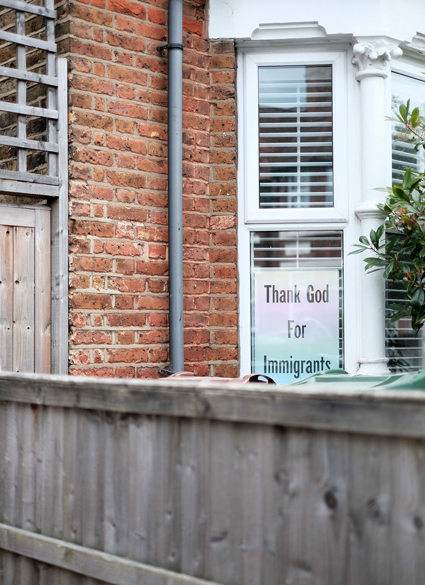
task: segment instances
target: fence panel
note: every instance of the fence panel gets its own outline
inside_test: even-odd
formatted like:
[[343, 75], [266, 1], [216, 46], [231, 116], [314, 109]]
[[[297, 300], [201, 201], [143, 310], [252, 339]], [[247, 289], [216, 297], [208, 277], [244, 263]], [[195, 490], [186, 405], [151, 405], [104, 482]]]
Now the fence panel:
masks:
[[363, 390], [352, 385], [349, 391], [337, 390], [318, 384], [291, 390], [188, 382], [147, 382], [0, 374], [0, 573], [3, 583], [40, 583], [181, 585], [279, 585], [284, 584], [345, 585], [421, 585], [425, 569], [425, 393], [408, 391]]

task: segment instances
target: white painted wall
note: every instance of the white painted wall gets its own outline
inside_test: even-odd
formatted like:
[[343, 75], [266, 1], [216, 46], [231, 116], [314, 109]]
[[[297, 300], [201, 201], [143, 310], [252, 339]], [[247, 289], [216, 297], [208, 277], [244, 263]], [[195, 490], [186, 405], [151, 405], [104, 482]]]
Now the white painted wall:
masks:
[[[214, 0], [210, 0], [210, 38], [261, 39], [266, 40], [292, 38], [338, 36], [352, 35], [356, 37], [381, 35], [400, 41], [409, 41], [419, 32], [425, 33], [425, 0]], [[302, 23], [301, 32], [293, 29], [298, 23]], [[289, 27], [279, 27], [278, 24], [293, 24]], [[425, 37], [421, 42], [425, 48]], [[307, 23], [312, 23], [310, 30]]]

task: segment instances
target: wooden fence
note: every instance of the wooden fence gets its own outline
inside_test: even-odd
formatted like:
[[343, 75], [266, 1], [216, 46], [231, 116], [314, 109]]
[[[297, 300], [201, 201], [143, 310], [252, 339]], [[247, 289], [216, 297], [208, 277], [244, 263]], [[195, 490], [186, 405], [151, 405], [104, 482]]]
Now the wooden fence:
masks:
[[203, 585], [420, 585], [425, 579], [425, 392], [366, 390], [354, 385], [347, 391], [318, 384], [291, 389], [184, 382], [147, 382], [0, 374], [0, 582], [4, 585], [114, 584], [119, 585]]

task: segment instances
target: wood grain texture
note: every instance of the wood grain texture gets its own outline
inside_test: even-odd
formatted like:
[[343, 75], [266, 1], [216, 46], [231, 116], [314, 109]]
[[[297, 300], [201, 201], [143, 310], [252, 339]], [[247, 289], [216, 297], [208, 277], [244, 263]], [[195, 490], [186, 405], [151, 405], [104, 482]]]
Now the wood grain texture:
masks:
[[58, 159], [59, 197], [52, 202], [52, 315], [52, 372], [56, 374], [68, 374], [68, 368], [68, 231], [68, 106], [67, 83], [67, 58], [57, 58], [58, 81], [57, 102], [59, 113], [57, 128], [59, 146]]
[[46, 175], [38, 175], [34, 173], [21, 173], [17, 171], [0, 170], [0, 179], [7, 179], [17, 181], [32, 183], [36, 183], [54, 185], [58, 185], [59, 181], [57, 177], [50, 177]]
[[11, 33], [0, 29], [0, 39], [7, 42], [14, 43], [20, 46], [27, 46], [55, 53], [57, 49], [56, 44], [54, 43], [43, 41], [33, 37], [26, 36], [22, 33]]
[[[425, 565], [425, 436], [418, 427], [410, 435], [401, 423], [413, 409], [423, 416], [424, 396], [421, 392], [395, 391], [346, 391], [305, 386], [300, 390], [238, 387], [181, 383], [93, 380], [1, 373], [0, 380], [0, 551], [0, 575], [4, 582], [36, 585], [167, 584], [211, 582], [226, 585], [422, 585]], [[350, 407], [365, 409], [363, 419], [376, 426], [359, 425], [360, 411], [350, 419]], [[345, 432], [340, 418], [329, 420], [329, 410], [335, 413], [345, 412]], [[382, 426], [387, 416], [395, 425], [392, 433]], [[384, 419], [378, 412], [387, 409]]]
[[35, 227], [35, 220], [34, 207], [28, 206], [21, 206], [0, 204], [0, 225], [8, 226]]
[[[15, 12], [15, 28], [16, 32], [15, 37], [25, 36], [25, 13], [17, 10]], [[16, 68], [22, 71], [26, 70], [26, 47], [20, 44], [16, 46]], [[27, 99], [27, 90], [25, 81], [18, 80], [16, 96], [18, 106], [26, 106]], [[21, 141], [26, 141], [26, 115], [17, 115], [17, 139]], [[18, 172], [27, 172], [27, 152], [23, 149], [18, 149], [17, 156]]]
[[17, 10], [51, 18], [55, 19], [55, 11], [50, 10], [45, 7], [29, 4], [25, 2], [18, 0], [0, 0], [0, 6]]
[[24, 71], [6, 67], [0, 65], [0, 76], [6, 77], [10, 77], [16, 79], [31, 81], [47, 85], [58, 86], [58, 79], [54, 77], [29, 71]]
[[34, 256], [35, 268], [35, 303], [34, 330], [35, 358], [34, 371], [41, 373], [50, 373], [51, 369], [51, 261], [50, 238], [50, 208], [39, 209], [34, 211], [36, 220], [35, 237], [35, 252]]
[[197, 382], [180, 382], [103, 379], [101, 383], [95, 378], [80, 377], [48, 376], [37, 374], [17, 374], [1, 372], [0, 377], [0, 399], [54, 406], [73, 407], [124, 413], [132, 413], [264, 424], [389, 436], [412, 437], [425, 437], [425, 393], [421, 391], [368, 389], [352, 384], [349, 390], [323, 384], [299, 387], [270, 389], [256, 384], [246, 385]]
[[[45, 198], [46, 197], [58, 197], [59, 193], [58, 187], [54, 185], [35, 182], [25, 182], [17, 180], [1, 179], [0, 177], [0, 192], [15, 194]], [[36, 144], [33, 144], [32, 149], [37, 150], [43, 150], [43, 148], [38, 148]], [[26, 150], [22, 147], [19, 152], [26, 156]], [[27, 146], [28, 149], [32, 147], [27, 145], [28, 141], [23, 141], [22, 146]], [[20, 173], [22, 176], [28, 173]]]
[[34, 335], [35, 295], [35, 273], [34, 258], [35, 232], [34, 228], [14, 227], [14, 265], [13, 312], [13, 370], [17, 372], [34, 372], [35, 358]]
[[12, 371], [13, 367], [13, 251], [13, 230], [10, 226], [0, 225], [0, 362], [1, 370], [6, 371]]
[[69, 569], [80, 574], [98, 578], [107, 583], [114, 585], [163, 585], [218, 585], [208, 581], [194, 578], [134, 562], [111, 555], [61, 541], [12, 527], [0, 523], [0, 548], [62, 568]]

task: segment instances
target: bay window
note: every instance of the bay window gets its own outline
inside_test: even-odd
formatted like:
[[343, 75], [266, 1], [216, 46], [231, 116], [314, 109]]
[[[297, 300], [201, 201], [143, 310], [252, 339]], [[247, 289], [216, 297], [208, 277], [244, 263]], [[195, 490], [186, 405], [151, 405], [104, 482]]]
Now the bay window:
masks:
[[[424, 170], [424, 157], [403, 140], [400, 126], [385, 123], [384, 116], [410, 98], [412, 107], [419, 106], [425, 115], [425, 76], [423, 64], [407, 57], [393, 62], [393, 73], [386, 69], [385, 60], [376, 65], [381, 53], [372, 54], [371, 71], [366, 59], [357, 70], [351, 46], [313, 46], [309, 49], [301, 46], [263, 50], [242, 47], [239, 53], [239, 236], [241, 370], [272, 375], [280, 383], [291, 382], [322, 370], [340, 368], [354, 374], [361, 363], [385, 362], [383, 332], [381, 328], [382, 353], [375, 357], [366, 340], [375, 334], [363, 310], [364, 303], [370, 303], [370, 289], [378, 290], [382, 282], [369, 275], [363, 278], [364, 264], [359, 256], [346, 257], [364, 230], [368, 230], [369, 213], [378, 221], [372, 200], [380, 198], [373, 188], [400, 182], [405, 166]], [[399, 301], [403, 293], [401, 285], [387, 281], [385, 293], [385, 350], [389, 368], [394, 372], [415, 370], [425, 365], [425, 345], [422, 335], [415, 336], [407, 319], [390, 325], [391, 304]], [[357, 63], [375, 45], [366, 43], [358, 52]], [[393, 140], [391, 177], [390, 145], [391, 131]], [[400, 55], [389, 44], [388, 55]], [[370, 92], [372, 88], [386, 87], [386, 91]], [[373, 322], [373, 329], [383, 316]]]

